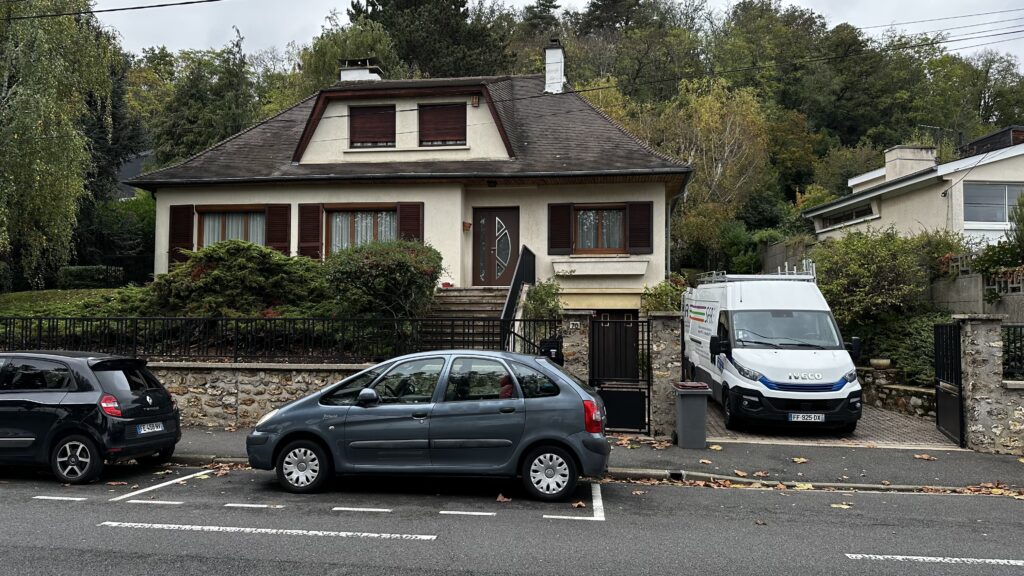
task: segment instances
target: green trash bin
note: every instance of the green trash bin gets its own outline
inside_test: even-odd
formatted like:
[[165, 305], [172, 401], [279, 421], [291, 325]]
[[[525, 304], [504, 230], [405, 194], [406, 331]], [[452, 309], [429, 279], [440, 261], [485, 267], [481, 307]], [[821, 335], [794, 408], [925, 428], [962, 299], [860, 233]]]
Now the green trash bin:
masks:
[[711, 394], [711, 390], [706, 384], [698, 382], [680, 382], [673, 385], [676, 393], [676, 411], [675, 430], [673, 434], [673, 443], [682, 448], [704, 449], [706, 445], [706, 421], [707, 399]]

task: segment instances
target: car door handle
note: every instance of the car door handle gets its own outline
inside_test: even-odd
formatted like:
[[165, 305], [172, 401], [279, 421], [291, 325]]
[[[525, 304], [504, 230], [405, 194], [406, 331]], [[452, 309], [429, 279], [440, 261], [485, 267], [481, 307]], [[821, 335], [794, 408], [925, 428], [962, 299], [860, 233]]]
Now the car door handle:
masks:
[[428, 412], [425, 411], [421, 412], [415, 412], [410, 415], [415, 419], [423, 419], [427, 417], [428, 416]]
[[500, 414], [501, 413], [513, 413], [517, 410], [516, 409], [515, 407], [504, 407], [499, 409]]

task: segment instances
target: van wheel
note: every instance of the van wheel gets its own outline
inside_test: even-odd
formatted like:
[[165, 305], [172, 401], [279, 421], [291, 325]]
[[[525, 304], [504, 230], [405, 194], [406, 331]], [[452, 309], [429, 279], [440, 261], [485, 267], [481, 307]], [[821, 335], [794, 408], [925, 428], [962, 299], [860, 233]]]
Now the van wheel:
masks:
[[555, 446], [541, 446], [531, 451], [524, 460], [522, 470], [523, 483], [530, 496], [536, 499], [544, 501], [558, 501], [566, 498], [574, 492], [578, 481], [578, 472], [573, 457], [563, 449]]
[[50, 459], [51, 468], [53, 472], [61, 482], [69, 484], [84, 484], [95, 480], [101, 473], [103, 466], [103, 458], [93, 441], [84, 435], [72, 435], [62, 439], [56, 444], [51, 452]]
[[332, 475], [329, 459], [323, 447], [318, 443], [307, 440], [298, 440], [288, 444], [280, 453], [276, 467], [278, 481], [285, 490], [295, 493], [312, 493], [321, 490]]
[[734, 399], [728, 388], [723, 387], [722, 394], [722, 407], [724, 424], [726, 429], [735, 431], [741, 428], [740, 418], [735, 412]]

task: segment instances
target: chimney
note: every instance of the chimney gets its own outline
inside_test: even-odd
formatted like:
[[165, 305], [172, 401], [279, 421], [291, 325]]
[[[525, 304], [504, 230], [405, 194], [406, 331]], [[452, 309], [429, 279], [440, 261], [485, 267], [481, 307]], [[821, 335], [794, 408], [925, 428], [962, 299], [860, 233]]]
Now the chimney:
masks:
[[929, 146], [907, 145], [899, 145], [885, 151], [885, 181], [888, 182], [918, 171], [935, 166], [937, 162], [936, 148]]
[[383, 74], [376, 58], [362, 58], [358, 59], [351, 59], [341, 60], [340, 81], [373, 81], [382, 79]]
[[552, 37], [545, 48], [545, 87], [544, 92], [554, 94], [562, 93], [566, 81], [564, 71], [565, 54], [562, 45], [557, 37]]

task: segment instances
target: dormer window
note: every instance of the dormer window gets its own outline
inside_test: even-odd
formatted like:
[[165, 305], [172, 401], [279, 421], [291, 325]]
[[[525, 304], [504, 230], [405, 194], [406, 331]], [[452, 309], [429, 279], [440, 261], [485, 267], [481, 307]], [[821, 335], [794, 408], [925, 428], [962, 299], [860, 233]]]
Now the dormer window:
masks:
[[419, 127], [419, 145], [423, 147], [444, 146], [457, 146], [466, 144], [466, 105], [463, 101], [458, 103], [436, 104], [422, 104], [418, 105]]
[[390, 104], [385, 106], [354, 106], [349, 108], [349, 120], [350, 148], [393, 148], [396, 144], [395, 106]]

